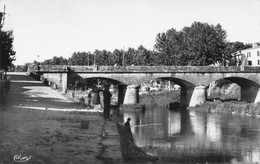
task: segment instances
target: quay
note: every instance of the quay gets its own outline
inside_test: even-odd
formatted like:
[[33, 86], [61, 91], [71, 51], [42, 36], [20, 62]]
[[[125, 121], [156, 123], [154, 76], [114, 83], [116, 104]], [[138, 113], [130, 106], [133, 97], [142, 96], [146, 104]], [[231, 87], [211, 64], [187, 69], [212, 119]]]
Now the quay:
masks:
[[[20, 158], [28, 159], [28, 163], [35, 163], [48, 164], [53, 163], [57, 164], [62, 163], [74, 164], [79, 163], [95, 163], [95, 164], [108, 162], [113, 163], [123, 163], [120, 145], [120, 141], [115, 122], [111, 120], [104, 120], [100, 113], [92, 111], [86, 112], [77, 104], [69, 100], [57, 91], [28, 76], [26, 73], [7, 73], [11, 80], [11, 86], [10, 91], [4, 100], [0, 102], [0, 151], [0, 163], [13, 163]], [[81, 128], [81, 122], [84, 121], [89, 123], [88, 128]]]

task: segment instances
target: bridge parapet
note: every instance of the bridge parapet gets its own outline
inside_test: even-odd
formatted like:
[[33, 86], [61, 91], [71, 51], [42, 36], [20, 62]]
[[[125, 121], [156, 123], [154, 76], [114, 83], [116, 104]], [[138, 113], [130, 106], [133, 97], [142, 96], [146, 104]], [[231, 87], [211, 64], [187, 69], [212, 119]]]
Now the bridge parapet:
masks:
[[124, 66], [126, 67], [118, 66], [99, 66], [98, 69], [98, 71], [103, 72], [170, 72], [177, 73], [196, 72], [234, 72], [241, 71], [240, 67], [222, 67], [204, 66]]
[[232, 72], [260, 72], [260, 67], [247, 66], [243, 67], [237, 66], [99, 66], [95, 65], [91, 66], [83, 66], [75, 65], [77, 66], [67, 65], [41, 65], [40, 67], [36, 66], [32, 66], [28, 69], [31, 71], [46, 72], [66, 72], [70, 71], [79, 72], [163, 72], [190, 73], [197, 73], [195, 72], [202, 73], [211, 73]]

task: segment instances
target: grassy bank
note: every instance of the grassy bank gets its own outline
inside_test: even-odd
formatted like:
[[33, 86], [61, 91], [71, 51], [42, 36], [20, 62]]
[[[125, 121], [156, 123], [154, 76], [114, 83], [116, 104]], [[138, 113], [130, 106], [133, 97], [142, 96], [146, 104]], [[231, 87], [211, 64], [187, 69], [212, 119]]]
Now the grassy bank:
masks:
[[168, 91], [152, 92], [145, 94], [140, 95], [140, 103], [143, 104], [156, 104], [156, 105], [165, 107], [169, 106], [170, 103], [179, 102], [180, 102], [180, 90], [176, 90], [178, 91]]
[[241, 101], [231, 101], [227, 102], [215, 101], [213, 102], [206, 102], [203, 104], [199, 105], [195, 107], [189, 107], [190, 110], [194, 110], [212, 113], [225, 113], [236, 114], [240, 115], [249, 116], [260, 117], [260, 106], [259, 102], [258, 104], [249, 103]]

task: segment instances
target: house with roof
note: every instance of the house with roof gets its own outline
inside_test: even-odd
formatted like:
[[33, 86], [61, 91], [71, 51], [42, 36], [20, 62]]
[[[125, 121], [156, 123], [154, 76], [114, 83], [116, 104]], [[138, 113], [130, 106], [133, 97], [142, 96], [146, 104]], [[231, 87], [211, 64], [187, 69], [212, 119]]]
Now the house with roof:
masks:
[[238, 65], [251, 66], [260, 66], [260, 44], [258, 43], [254, 43], [251, 48], [246, 49], [238, 51], [232, 54], [232, 62], [236, 64], [234, 65], [240, 66]]

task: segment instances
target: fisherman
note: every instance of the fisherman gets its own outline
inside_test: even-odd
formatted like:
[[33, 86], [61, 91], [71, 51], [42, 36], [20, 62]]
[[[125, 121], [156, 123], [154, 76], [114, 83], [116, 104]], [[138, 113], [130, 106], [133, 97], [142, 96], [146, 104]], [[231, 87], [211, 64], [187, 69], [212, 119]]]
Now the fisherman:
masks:
[[125, 134], [124, 134], [127, 139], [128, 140], [133, 143], [134, 143], [134, 139], [132, 134], [130, 124], [131, 118], [128, 118], [126, 122], [124, 124]]
[[130, 127], [130, 124], [131, 118], [128, 118], [124, 125], [126, 127]]

